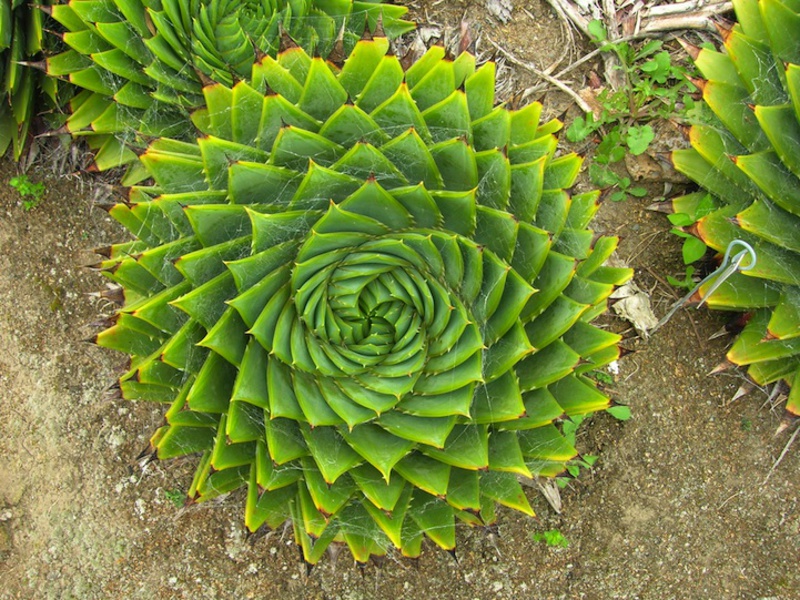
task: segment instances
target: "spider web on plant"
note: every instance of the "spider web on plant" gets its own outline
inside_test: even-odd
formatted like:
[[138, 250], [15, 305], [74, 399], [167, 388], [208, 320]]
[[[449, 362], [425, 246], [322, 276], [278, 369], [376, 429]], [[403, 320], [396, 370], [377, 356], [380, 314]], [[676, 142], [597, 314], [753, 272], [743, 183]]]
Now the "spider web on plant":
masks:
[[[340, 171], [346, 175], [351, 175], [356, 179], [362, 181], [366, 178], [363, 169], [353, 168], [353, 169], [345, 168]], [[250, 234], [247, 226], [243, 225], [232, 233], [231, 239], [242, 237]], [[234, 153], [226, 157], [231, 163], [236, 162], [237, 158], [252, 159], [245, 151], [239, 158]], [[488, 186], [492, 184], [488, 174], [478, 181], [477, 187]], [[382, 131], [389, 133], [391, 138], [395, 138], [406, 130], [407, 126], [394, 132], [383, 130]], [[303, 470], [304, 468], [299, 462], [293, 461], [287, 468], [292, 470], [297, 469]], [[338, 448], [342, 449], [347, 446], [342, 437], [336, 437], [335, 440]], [[444, 128], [442, 129], [432, 128], [433, 133], [450, 134], [451, 130]], [[308, 155], [296, 153], [293, 155], [307, 164]], [[253, 425], [258, 425], [261, 421], [260, 416], [251, 416]], [[248, 254], [249, 250], [244, 250], [241, 257], [225, 257], [229, 260], [237, 258], [243, 258]], [[305, 235], [306, 229], [298, 227], [295, 233]], [[189, 382], [188, 377], [180, 384], [183, 385]], [[367, 533], [371, 530], [366, 527], [363, 531]], [[155, 287], [150, 293], [158, 291]], [[459, 435], [467, 435], [465, 431]], [[553, 156], [558, 157], [558, 152]], [[289, 190], [288, 186], [283, 189]], [[551, 122], [550, 127], [554, 127]], [[455, 349], [459, 349], [458, 344]], [[213, 350], [208, 351], [213, 353]], [[185, 378], [187, 373], [184, 373]], [[429, 501], [434, 503], [434, 500]], [[144, 234], [145, 232], [139, 232]]]

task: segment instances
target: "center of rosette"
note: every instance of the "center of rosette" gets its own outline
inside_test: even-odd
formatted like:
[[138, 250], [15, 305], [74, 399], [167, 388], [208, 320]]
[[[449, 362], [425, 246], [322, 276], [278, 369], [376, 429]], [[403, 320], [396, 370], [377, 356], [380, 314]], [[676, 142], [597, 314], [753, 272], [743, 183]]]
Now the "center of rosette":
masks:
[[439, 297], [439, 303], [450, 305], [445, 289], [433, 291], [428, 277], [409, 261], [392, 254], [376, 252], [376, 248], [367, 247], [343, 253], [336, 252], [338, 261], [318, 260], [316, 272], [305, 269], [296, 270], [294, 281], [300, 284], [295, 290], [294, 303], [299, 317], [312, 334], [305, 339], [309, 345], [317, 344], [343, 374], [361, 374], [378, 366], [387, 367], [396, 376], [416, 377], [426, 361], [428, 346], [428, 327], [435, 319], [435, 295]]
[[[349, 427], [378, 418], [385, 427], [405, 417], [446, 417], [449, 425], [456, 415], [469, 417], [476, 387], [484, 382], [484, 355], [486, 348], [480, 323], [494, 312], [505, 323], [505, 305], [500, 298], [508, 268], [483, 268], [484, 253], [476, 244], [457, 235], [426, 228], [415, 229], [412, 217], [389, 195], [370, 182], [361, 193], [338, 205], [332, 203], [327, 213], [314, 223], [293, 254], [294, 261], [287, 265], [280, 245], [253, 258], [273, 268], [260, 282], [231, 302], [249, 317], [248, 307], [264, 305], [259, 315], [248, 321], [249, 331], [268, 354], [266, 358], [271, 415], [302, 418], [314, 426], [346, 423]], [[275, 227], [268, 230], [270, 240], [275, 237]]]

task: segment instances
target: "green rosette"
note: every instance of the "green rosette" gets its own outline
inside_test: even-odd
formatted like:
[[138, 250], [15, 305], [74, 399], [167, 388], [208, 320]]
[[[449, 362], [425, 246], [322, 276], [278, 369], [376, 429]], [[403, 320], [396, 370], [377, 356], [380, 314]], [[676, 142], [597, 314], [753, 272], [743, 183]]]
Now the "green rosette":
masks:
[[436, 46], [405, 72], [383, 37], [358, 43], [341, 70], [297, 47], [256, 64], [248, 82], [204, 88], [205, 107], [193, 116], [204, 136], [195, 143], [158, 139], [141, 158], [155, 185], [133, 189], [129, 201], [110, 211], [136, 238], [105, 250], [104, 272], [123, 288], [125, 301], [112, 326], [97, 337], [98, 344], [132, 354], [131, 368], [119, 381], [123, 397], [169, 403], [165, 424], [151, 439], [160, 459], [199, 453], [202, 457], [188, 496], [200, 502], [244, 486], [247, 490], [245, 521], [251, 532], [291, 520], [306, 561], [316, 563], [330, 543], [345, 543], [359, 562], [397, 547], [404, 556], [418, 556], [425, 536], [448, 551], [454, 548], [456, 521], [477, 525], [493, 523], [497, 504], [533, 514], [517, 478], [560, 474], [577, 453], [558, 428], [561, 419], [607, 408], [610, 400], [584, 374], [617, 358], [619, 337], [593, 325], [614, 286], [630, 278], [630, 270], [603, 266], [618, 240], [596, 236], [586, 227], [597, 209], [598, 192], [569, 195], [582, 160], [574, 154], [556, 156], [557, 120], [540, 124], [540, 104], [514, 110], [494, 105], [494, 64], [477, 67], [468, 53], [451, 60]]

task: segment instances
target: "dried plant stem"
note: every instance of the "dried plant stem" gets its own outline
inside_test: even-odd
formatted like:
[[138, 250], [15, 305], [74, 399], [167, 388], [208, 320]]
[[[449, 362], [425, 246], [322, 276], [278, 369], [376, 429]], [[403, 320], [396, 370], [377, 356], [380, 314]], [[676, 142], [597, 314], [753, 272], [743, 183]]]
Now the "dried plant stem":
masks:
[[656, 18], [666, 16], [682, 15], [691, 14], [698, 12], [708, 13], [710, 15], [717, 15], [734, 10], [731, 2], [722, 1], [724, 2], [709, 3], [705, 0], [688, 0], [690, 1], [679, 2], [671, 4], [666, 4], [645, 8], [643, 11], [644, 18]]
[[[569, 0], [547, 0], [555, 12], [563, 19], [571, 23], [587, 37], [592, 37], [589, 31], [589, 25], [592, 20], [599, 19], [605, 24], [609, 42], [616, 43], [642, 37], [655, 37], [669, 31], [693, 29], [715, 31], [715, 26], [712, 17], [732, 11], [732, 3], [726, 1], [707, 4], [702, 0], [689, 0], [684, 2], [645, 8], [640, 2], [627, 15], [617, 10], [614, 0], [597, 0], [585, 6], [578, 6]], [[623, 71], [619, 67], [619, 59], [613, 52], [603, 52], [602, 56], [606, 81], [614, 90], [619, 89], [625, 84]]]
[[669, 31], [692, 29], [693, 30], [699, 30], [716, 31], [711, 18], [715, 13], [708, 13], [704, 11], [697, 11], [699, 12], [686, 14], [675, 17], [668, 16], [650, 19], [642, 26], [638, 30], [640, 34], [653, 35]]
[[490, 44], [499, 52], [511, 63], [527, 70], [569, 95], [585, 113], [593, 112], [591, 108], [585, 100], [584, 100], [564, 82], [556, 78], [541, 71], [531, 63], [522, 60], [516, 57], [495, 42], [491, 39], [489, 39]]
[[579, 8], [567, 0], [547, 0], [548, 3], [559, 16], [570, 22], [582, 32], [586, 37], [591, 37], [588, 30], [588, 24], [590, 20], [580, 12]]
[[[702, 0], [688, 0], [688, 1], [645, 8], [641, 11], [637, 11], [633, 33], [639, 35], [655, 35], [668, 31], [690, 29], [716, 31], [711, 17], [724, 14], [733, 10], [732, 2], [725, 1], [708, 4]], [[573, 23], [575, 27], [589, 37], [588, 24], [592, 19], [601, 18], [605, 23], [612, 41], [619, 36], [619, 24], [617, 12], [609, 0], [602, 0], [602, 7], [593, 4], [594, 14], [589, 15], [577, 5], [569, 0], [546, 0], [559, 16]]]
[[782, 461], [788, 452], [790, 448], [800, 432], [800, 425], [795, 430], [791, 437], [783, 449], [780, 455], [773, 465], [763, 481], [762, 485], [766, 484], [769, 479], [773, 473]]

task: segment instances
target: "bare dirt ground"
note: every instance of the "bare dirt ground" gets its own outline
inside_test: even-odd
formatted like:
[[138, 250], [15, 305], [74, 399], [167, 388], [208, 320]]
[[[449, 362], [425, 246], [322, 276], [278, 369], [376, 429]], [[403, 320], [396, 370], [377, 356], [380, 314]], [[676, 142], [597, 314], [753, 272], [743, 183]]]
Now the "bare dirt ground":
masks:
[[[760, 391], [728, 404], [742, 380], [740, 375], [705, 376], [722, 359], [728, 339], [707, 340], [724, 322], [722, 315], [684, 310], [648, 341], [629, 336], [615, 387], [618, 401], [631, 405], [634, 418], [622, 424], [603, 414], [582, 429], [581, 450], [601, 455], [598, 463], [563, 492], [564, 511], [558, 516], [537, 492], [528, 493], [538, 516], [533, 520], [504, 509], [492, 531], [459, 528], [456, 558], [428, 545], [418, 561], [390, 557], [359, 569], [344, 552], [335, 560], [325, 560], [308, 574], [294, 547], [290, 530], [247, 540], [241, 514], [243, 499], [237, 494], [215, 503], [179, 510], [168, 493], [188, 487], [192, 472], [191, 460], [155, 463], [143, 470], [135, 460], [163, 416], [161, 406], [107, 399], [104, 393], [122, 366], [122, 357], [84, 342], [96, 330], [91, 324], [106, 307], [86, 294], [104, 285], [101, 276], [81, 266], [97, 260], [89, 249], [117, 241], [121, 233], [104, 212], [92, 208], [92, 188], [76, 179], [51, 176], [45, 168], [28, 172], [32, 180], [45, 182], [48, 191], [41, 205], [27, 213], [7, 181], [17, 172], [14, 165], [0, 162], [0, 428], [0, 599], [230, 599], [250, 598], [347, 600], [432, 597], [447, 600], [549, 598], [732, 599], [800, 599], [800, 481], [800, 447], [792, 449], [766, 483], [765, 478], [788, 438], [773, 436], [782, 412], [762, 407], [765, 397]], [[674, 296], [657, 278], [681, 272], [678, 243], [664, 217], [645, 210], [646, 200], [604, 204], [594, 229], [623, 236], [619, 255], [636, 268], [636, 282], [651, 293], [660, 316]], [[462, 15], [523, 57], [543, 66], [562, 52], [564, 29], [543, 4], [519, 2], [508, 26], [498, 25], [474, 2], [430, 3], [416, 14], [419, 20], [457, 26]], [[557, 528], [569, 542], [568, 548], [550, 547], [532, 536]], [[563, 96], [548, 94], [543, 100], [553, 113], [569, 105]], [[512, 81], [519, 90], [532, 82], [519, 72]]]

